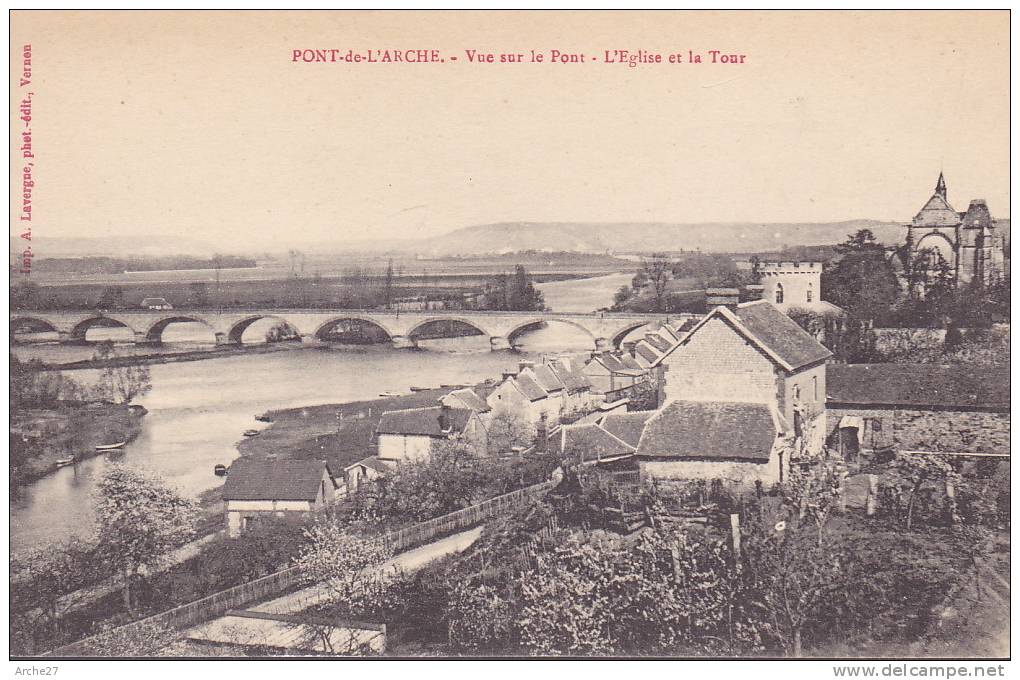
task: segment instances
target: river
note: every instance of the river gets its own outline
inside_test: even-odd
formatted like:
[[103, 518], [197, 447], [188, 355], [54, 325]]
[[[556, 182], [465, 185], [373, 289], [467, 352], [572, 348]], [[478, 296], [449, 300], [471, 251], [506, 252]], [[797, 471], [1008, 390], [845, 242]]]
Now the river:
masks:
[[[514, 368], [522, 358], [538, 360], [543, 352], [591, 350], [591, 338], [571, 326], [555, 323], [521, 336], [519, 353], [490, 352], [487, 337], [473, 337], [423, 342], [428, 352], [399, 351], [384, 346], [346, 347], [232, 356], [207, 360], [151, 365], [152, 390], [139, 401], [149, 410], [138, 438], [127, 446], [118, 459], [153, 471], [192, 498], [223, 483], [211, 473], [215, 463], [227, 464], [238, 456], [236, 445], [245, 429], [261, 426], [253, 418], [266, 410], [329, 403], [340, 403], [374, 398], [383, 391], [406, 392], [410, 385], [434, 385], [478, 382]], [[10, 503], [10, 529], [12, 549], [60, 540], [74, 534], [87, 535], [92, 529], [90, 494], [107, 460], [97, 457], [61, 469], [20, 489]], [[589, 311], [609, 304], [624, 275], [612, 275], [590, 279], [541, 284], [548, 306], [560, 311]], [[89, 348], [48, 345], [18, 345], [14, 349], [19, 358], [69, 359], [65, 352], [90, 352]], [[168, 349], [175, 350], [203, 345], [205, 329], [195, 324], [175, 324]], [[97, 370], [70, 371], [74, 378], [87, 382], [97, 378]], [[112, 329], [96, 329], [88, 338], [102, 340], [102, 333], [117, 333]]]

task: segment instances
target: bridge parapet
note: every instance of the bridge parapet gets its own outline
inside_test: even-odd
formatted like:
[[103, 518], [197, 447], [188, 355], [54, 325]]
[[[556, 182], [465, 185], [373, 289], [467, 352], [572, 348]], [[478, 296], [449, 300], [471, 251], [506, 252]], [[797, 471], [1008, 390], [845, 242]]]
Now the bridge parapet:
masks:
[[271, 319], [285, 323], [305, 339], [321, 339], [328, 329], [343, 321], [359, 321], [375, 325], [399, 345], [414, 342], [415, 333], [431, 323], [441, 321], [458, 321], [473, 327], [489, 338], [495, 350], [512, 344], [514, 336], [533, 326], [545, 322], [568, 324], [589, 333], [596, 349], [602, 350], [618, 345], [628, 333], [643, 326], [656, 327], [660, 324], [695, 316], [657, 314], [550, 312], [515, 312], [452, 310], [428, 310], [409, 312], [388, 310], [253, 309], [203, 310], [175, 309], [171, 310], [121, 310], [111, 311], [77, 310], [48, 311], [38, 310], [20, 310], [10, 315], [12, 326], [20, 322], [31, 321], [57, 332], [62, 341], [82, 342], [91, 327], [124, 327], [131, 330], [137, 343], [159, 343], [166, 327], [177, 322], [198, 322], [208, 327], [219, 344], [239, 344], [245, 329], [258, 320]]

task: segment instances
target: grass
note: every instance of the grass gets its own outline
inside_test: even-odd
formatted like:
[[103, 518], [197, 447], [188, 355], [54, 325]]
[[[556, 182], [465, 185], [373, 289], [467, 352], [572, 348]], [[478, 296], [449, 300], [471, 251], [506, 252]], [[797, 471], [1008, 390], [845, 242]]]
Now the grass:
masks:
[[57, 460], [74, 455], [78, 461], [101, 455], [94, 446], [133, 440], [141, 430], [141, 415], [136, 415], [125, 405], [102, 404], [98, 405], [64, 405], [47, 409], [17, 409], [12, 411], [10, 428], [12, 435], [22, 434], [26, 436], [27, 460], [12, 473], [12, 481], [16, 484], [24, 484], [57, 470]]
[[[279, 458], [306, 460], [326, 460], [334, 475], [340, 475], [344, 467], [376, 453], [372, 435], [384, 411], [435, 406], [448, 389], [433, 389], [406, 395], [340, 404], [330, 404], [271, 411], [266, 414], [273, 423], [258, 436], [244, 440], [237, 446], [242, 455], [262, 457], [273, 453]], [[338, 419], [337, 413], [342, 413], [342, 419]]]

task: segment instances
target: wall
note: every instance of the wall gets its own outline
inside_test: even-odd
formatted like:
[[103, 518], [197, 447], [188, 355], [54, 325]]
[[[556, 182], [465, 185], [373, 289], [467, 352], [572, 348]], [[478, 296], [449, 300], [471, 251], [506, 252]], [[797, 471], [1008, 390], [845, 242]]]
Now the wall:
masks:
[[703, 325], [688, 341], [663, 360], [663, 403], [675, 400], [704, 401], [733, 401], [763, 403], [777, 403], [776, 369], [770, 360], [741, 336], [723, 319], [716, 316]]
[[227, 532], [229, 537], [236, 537], [244, 530], [244, 517], [272, 514], [283, 517], [285, 513], [299, 513], [303, 514], [312, 511], [314, 505], [307, 501], [279, 501], [267, 500], [263, 501], [239, 500], [231, 500], [226, 502]]
[[398, 435], [392, 434], [380, 434], [378, 438], [378, 458], [386, 460], [413, 460], [426, 458], [431, 453], [431, 438], [424, 436]]
[[493, 411], [506, 410], [522, 418], [531, 418], [530, 402], [517, 388], [511, 380], [506, 380], [494, 391], [487, 397], [487, 402]]
[[[843, 416], [858, 416], [866, 419], [862, 448], [873, 449], [889, 446], [904, 450], [923, 450], [978, 453], [1009, 453], [1010, 431], [1010, 413], [968, 411], [846, 407], [829, 404], [827, 418], [830, 437], [830, 445], [834, 446], [840, 421]], [[876, 431], [874, 424], [877, 419], [881, 424], [881, 431]]]
[[[806, 423], [825, 410], [826, 388], [826, 368], [824, 362], [815, 366], [805, 368], [779, 381], [781, 386], [779, 409], [791, 428], [794, 426], [794, 406], [799, 403], [802, 417]], [[801, 388], [799, 401], [795, 403], [794, 394], [797, 387]], [[817, 391], [813, 388], [817, 383]]]
[[764, 262], [761, 266], [762, 279], [760, 283], [764, 286], [763, 299], [776, 304], [776, 289], [780, 283], [783, 289], [783, 305], [807, 304], [807, 290], [812, 290], [812, 302], [820, 301], [820, 279], [822, 268], [820, 263], [803, 262], [799, 263], [787, 262], [780, 263]]
[[[770, 460], [766, 463], [730, 461], [688, 460], [653, 460], [639, 459], [639, 466], [642, 478], [654, 479], [659, 483], [672, 481], [681, 482], [692, 480], [705, 480], [722, 479], [724, 484], [744, 488], [753, 488], [756, 480], [760, 480], [766, 486], [779, 483], [781, 459], [778, 446], [773, 449]], [[787, 461], [783, 460], [784, 478]]]

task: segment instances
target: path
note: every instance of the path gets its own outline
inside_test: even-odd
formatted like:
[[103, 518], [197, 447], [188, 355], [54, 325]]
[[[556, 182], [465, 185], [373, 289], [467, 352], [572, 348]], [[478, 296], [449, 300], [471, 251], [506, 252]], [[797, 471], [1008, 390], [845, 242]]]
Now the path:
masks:
[[[416, 570], [436, 559], [465, 550], [480, 537], [484, 527], [480, 526], [475, 528], [443, 538], [439, 540], [400, 554], [386, 561], [373, 569], [380, 574], [393, 573], [398, 570], [407, 572]], [[253, 606], [246, 607], [247, 611], [268, 614], [286, 615], [298, 613], [327, 599], [329, 590], [319, 583]], [[224, 616], [183, 631], [183, 638], [205, 639], [214, 631], [222, 637], [224, 630], [229, 630], [225, 626]]]

